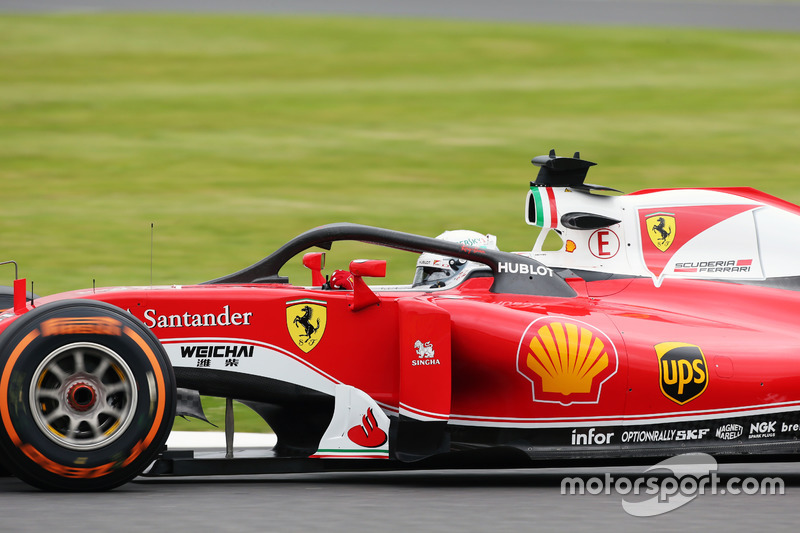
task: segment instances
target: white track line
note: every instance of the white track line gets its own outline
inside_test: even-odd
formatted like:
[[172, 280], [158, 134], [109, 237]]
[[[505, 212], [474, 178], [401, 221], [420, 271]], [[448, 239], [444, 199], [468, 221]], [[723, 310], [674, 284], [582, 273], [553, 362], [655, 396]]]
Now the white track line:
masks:
[[[172, 449], [225, 448], [225, 435], [223, 432], [179, 431], [173, 431], [168, 438], [167, 442], [167, 446]], [[272, 448], [275, 444], [277, 439], [274, 433], [235, 433], [233, 442], [234, 448]]]

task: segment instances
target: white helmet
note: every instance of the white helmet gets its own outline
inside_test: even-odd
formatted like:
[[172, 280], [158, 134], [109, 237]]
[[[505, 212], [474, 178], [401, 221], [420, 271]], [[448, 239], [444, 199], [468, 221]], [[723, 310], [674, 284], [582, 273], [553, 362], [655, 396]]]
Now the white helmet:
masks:
[[[484, 266], [480, 263], [431, 253], [422, 253], [418, 259], [412, 287], [427, 286], [431, 288], [439, 288], [447, 286], [453, 282], [465, 279], [469, 273]], [[446, 231], [435, 238], [476, 248], [498, 250], [495, 236], [490, 234], [484, 235], [474, 231], [466, 230]]]

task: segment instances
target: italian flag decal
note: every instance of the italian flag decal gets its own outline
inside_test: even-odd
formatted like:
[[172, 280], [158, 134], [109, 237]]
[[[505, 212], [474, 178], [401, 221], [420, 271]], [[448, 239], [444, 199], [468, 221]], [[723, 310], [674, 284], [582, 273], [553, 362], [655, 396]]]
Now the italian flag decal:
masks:
[[531, 186], [530, 191], [531, 195], [529, 202], [533, 202], [534, 213], [530, 212], [532, 205], [527, 206], [529, 210], [528, 219], [531, 224], [544, 228], [555, 228], [558, 223], [558, 219], [554, 193], [551, 187], [541, 187]]

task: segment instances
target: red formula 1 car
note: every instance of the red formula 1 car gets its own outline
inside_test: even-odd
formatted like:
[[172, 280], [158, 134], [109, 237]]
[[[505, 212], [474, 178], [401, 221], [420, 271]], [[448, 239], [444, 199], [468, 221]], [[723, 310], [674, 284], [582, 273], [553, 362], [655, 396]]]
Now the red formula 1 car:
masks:
[[[533, 159], [541, 168], [527, 195], [525, 220], [561, 237], [560, 250], [542, 251], [543, 236], [531, 252], [507, 253], [473, 241], [437, 239], [355, 224], [334, 224], [307, 231], [248, 269], [199, 285], [92, 289], [32, 299], [22, 279], [6, 294], [0, 319], [0, 459], [8, 471], [39, 488], [61, 490], [98, 490], [114, 487], [140, 475], [191, 475], [365, 469], [572, 465], [652, 461], [682, 452], [702, 452], [744, 460], [770, 459], [800, 452], [800, 291], [800, 266], [789, 257], [800, 245], [800, 208], [752, 189], [649, 190], [627, 195], [608, 195], [584, 181], [590, 161], [552, 154]], [[163, 449], [175, 414], [192, 414], [199, 395], [237, 399], [261, 414], [278, 436], [274, 449], [245, 457], [200, 457]], [[385, 260], [353, 261], [346, 272], [323, 277], [324, 252], [307, 253], [302, 262], [311, 269], [311, 285], [294, 285], [278, 274], [286, 262], [314, 246], [327, 248], [346, 239], [422, 254], [413, 285], [380, 287], [364, 281], [385, 275]]]

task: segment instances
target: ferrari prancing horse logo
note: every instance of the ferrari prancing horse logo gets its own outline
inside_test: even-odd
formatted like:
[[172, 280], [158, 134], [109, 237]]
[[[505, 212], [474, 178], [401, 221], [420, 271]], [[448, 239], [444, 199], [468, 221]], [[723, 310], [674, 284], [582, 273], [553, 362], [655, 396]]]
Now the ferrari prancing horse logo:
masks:
[[324, 335], [327, 319], [327, 302], [318, 300], [305, 299], [287, 302], [286, 314], [288, 331], [293, 341], [303, 352], [307, 353], [315, 347]]
[[665, 252], [671, 245], [675, 238], [676, 223], [674, 214], [670, 213], [663, 213], [659, 212], [650, 215], [646, 217], [646, 225], [650, 239], [653, 243], [661, 252]]

